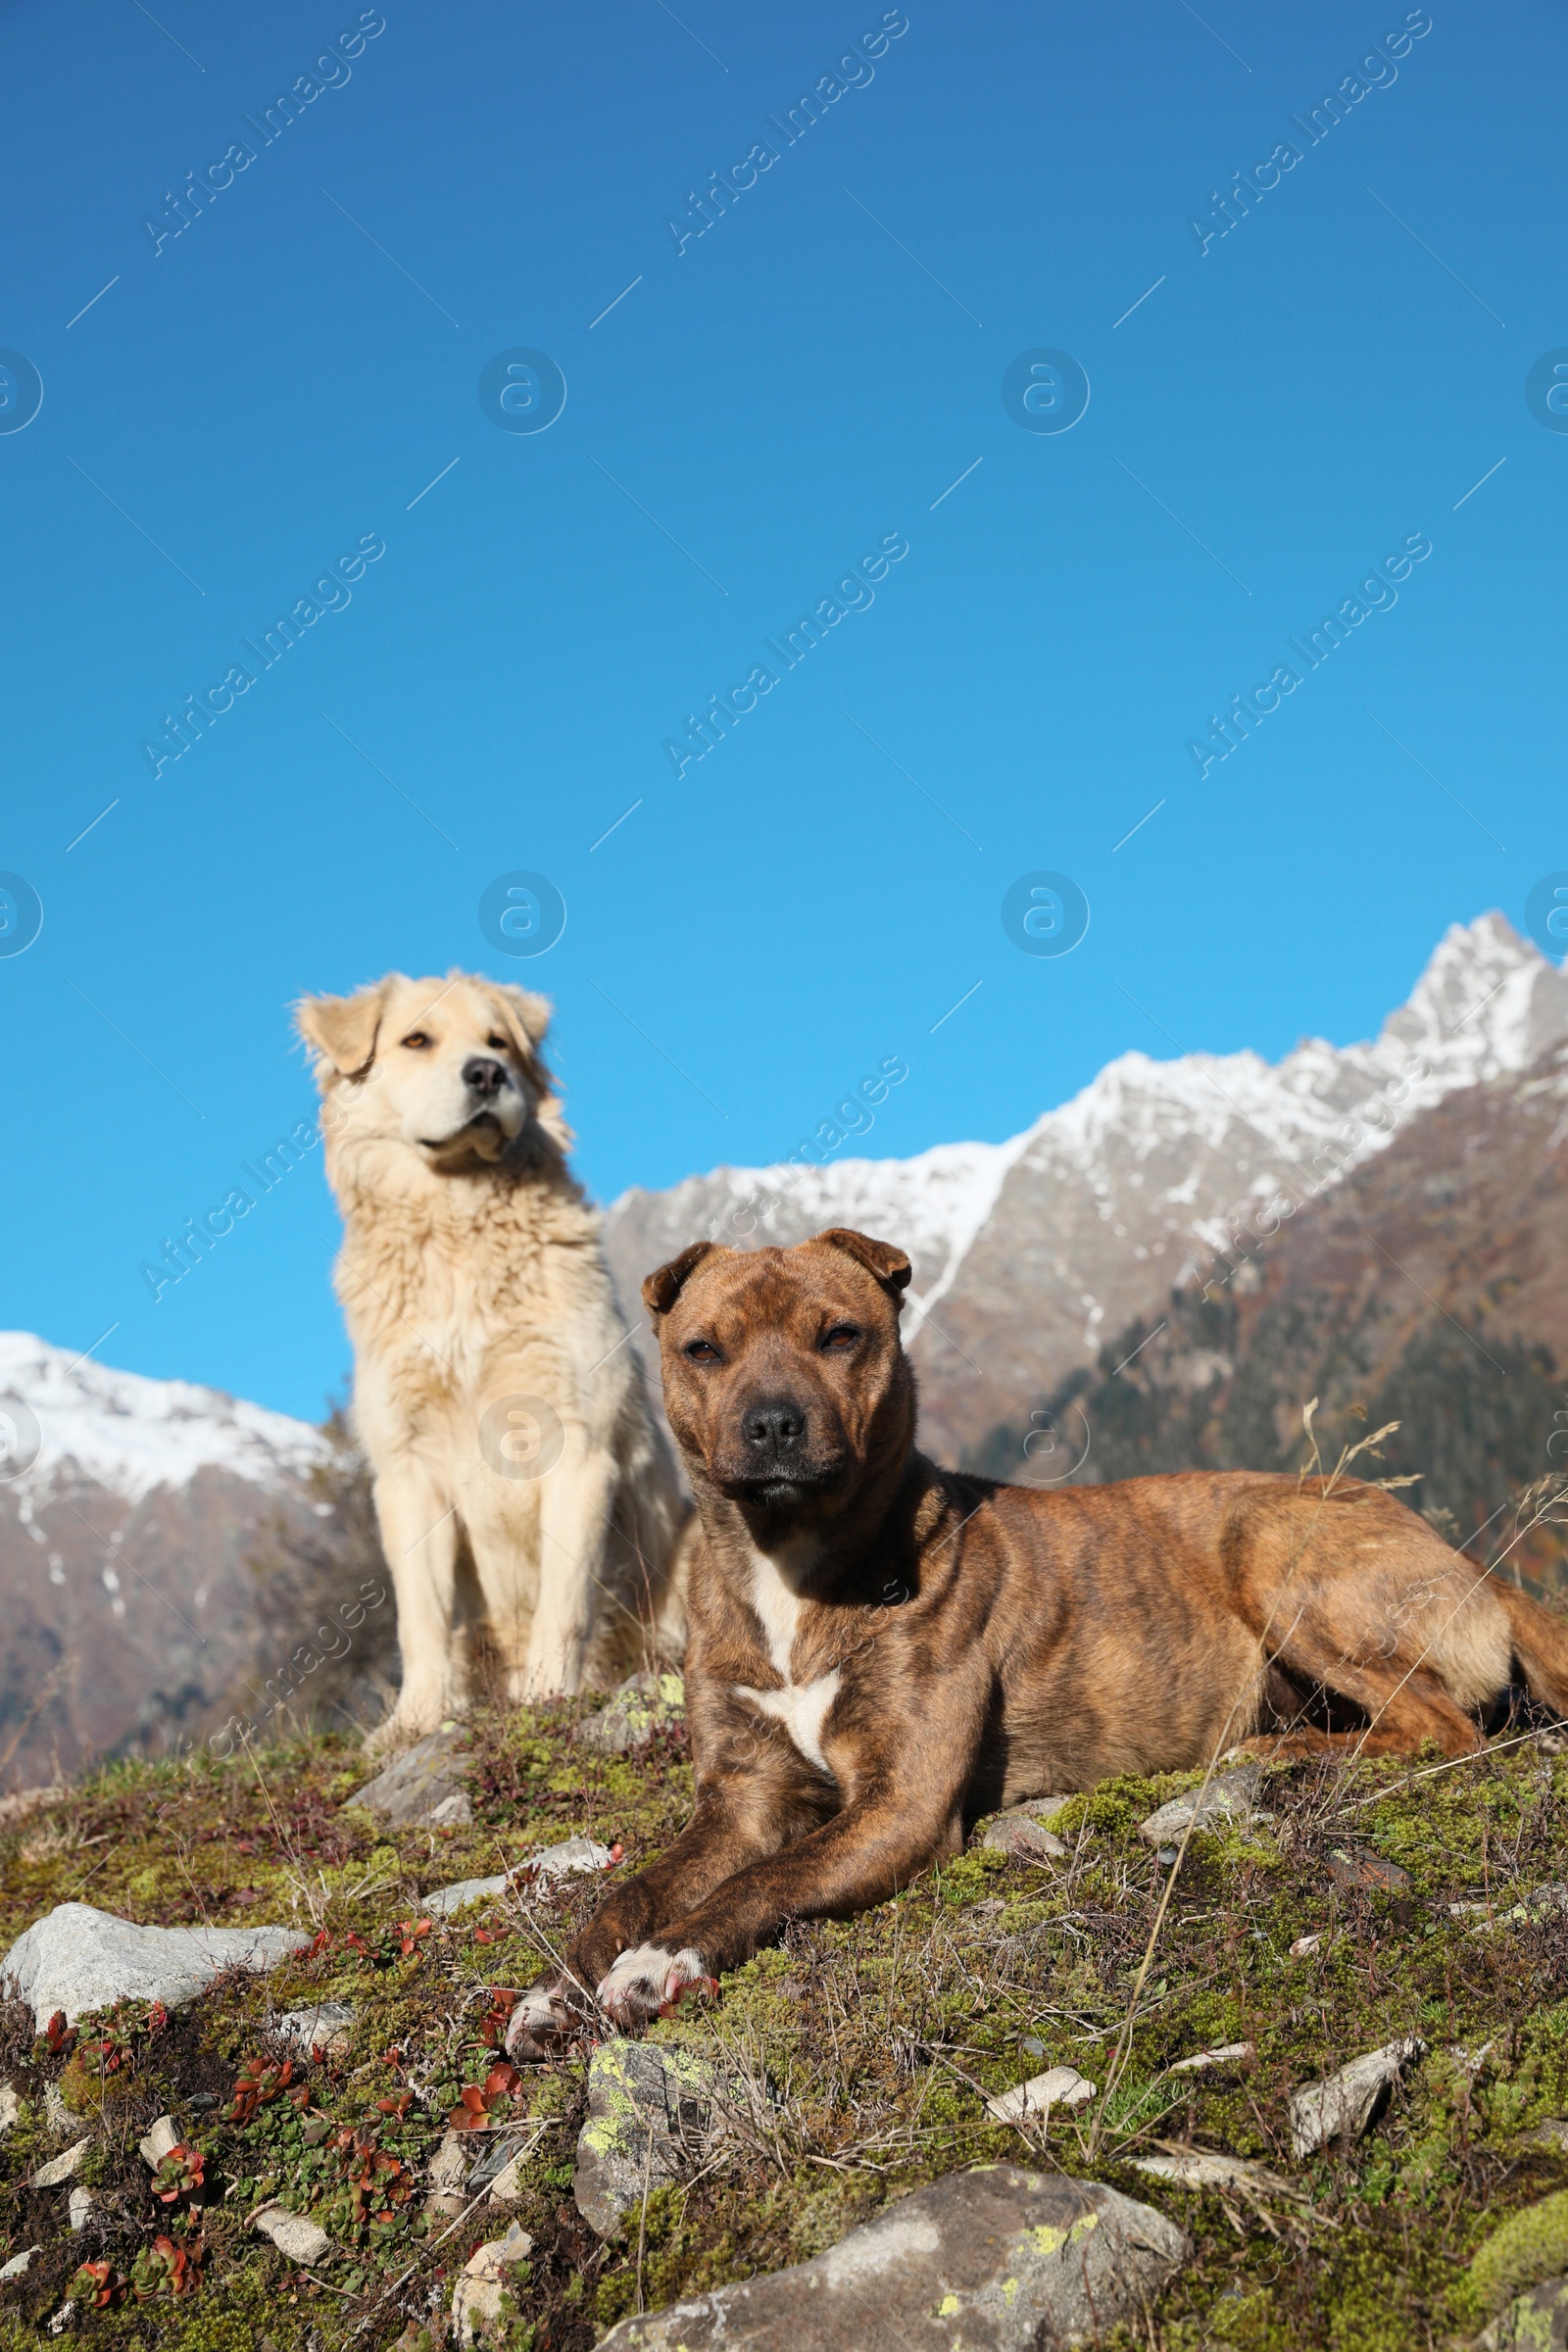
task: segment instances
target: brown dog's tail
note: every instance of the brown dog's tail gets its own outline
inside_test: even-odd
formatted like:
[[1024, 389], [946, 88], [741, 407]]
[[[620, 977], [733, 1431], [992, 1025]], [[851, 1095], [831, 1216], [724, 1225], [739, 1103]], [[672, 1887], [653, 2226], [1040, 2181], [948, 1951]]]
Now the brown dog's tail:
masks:
[[1509, 1620], [1516, 1667], [1532, 1695], [1568, 1719], [1568, 1624], [1513, 1586], [1494, 1580], [1492, 1589]]

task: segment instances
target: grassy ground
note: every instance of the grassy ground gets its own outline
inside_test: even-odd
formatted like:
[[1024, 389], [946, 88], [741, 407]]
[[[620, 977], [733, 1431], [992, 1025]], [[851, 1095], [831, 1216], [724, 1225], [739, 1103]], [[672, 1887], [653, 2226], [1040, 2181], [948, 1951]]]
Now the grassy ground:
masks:
[[[1011, 2157], [1102, 2179], [1173, 2214], [1198, 2244], [1143, 2344], [1381, 2352], [1469, 2339], [1488, 2314], [1467, 2264], [1503, 2222], [1568, 2185], [1568, 2158], [1538, 2127], [1568, 2112], [1568, 1916], [1513, 1907], [1568, 1871], [1568, 1761], [1531, 1739], [1412, 1781], [1412, 1765], [1277, 1769], [1265, 1785], [1269, 1822], [1192, 1841], [1116, 2078], [1110, 2069], [1165, 1876], [1135, 1825], [1196, 1776], [1102, 1786], [1056, 1820], [1071, 1857], [1041, 1867], [975, 1850], [858, 1921], [801, 1929], [725, 1983], [718, 2003], [655, 2027], [751, 2088], [743, 2119], [694, 2181], [656, 2191], [620, 2237], [603, 2245], [578, 2217], [569, 2192], [586, 2068], [580, 2059], [525, 2075], [509, 2113], [539, 2121], [515, 2217], [535, 2240], [504, 2339], [520, 2352], [578, 2352], [637, 2306], [809, 2256], [894, 2196], [968, 2162]], [[506, 1866], [528, 1848], [580, 1831], [625, 1846], [625, 1869], [649, 1860], [684, 1819], [691, 1780], [678, 1732], [629, 1760], [590, 1754], [566, 1712], [475, 1719], [472, 1827], [391, 1836], [346, 1800], [364, 1769], [347, 1742], [306, 1739], [222, 1765], [116, 1764], [0, 1839], [0, 1947], [53, 1903], [77, 1897], [140, 1922], [298, 1921], [318, 1945], [266, 1980], [234, 1978], [167, 2022], [131, 2012], [51, 2053], [19, 2004], [0, 2011], [0, 2075], [23, 2092], [22, 2118], [0, 2140], [0, 2256], [41, 2246], [24, 2277], [0, 2287], [2, 2352], [37, 2344], [82, 2256], [108, 2264], [106, 2306], [77, 2312], [78, 2338], [181, 2352], [311, 2352], [440, 2342], [453, 2281], [471, 2249], [506, 2225], [494, 2207], [427, 2225], [419, 2175], [464, 2085], [481, 2082], [496, 2053], [481, 2038], [494, 1988], [526, 1984], [602, 1889], [582, 1880], [418, 1933], [420, 1889]], [[1432, 2045], [1361, 2144], [1297, 2164], [1284, 2120], [1290, 2090], [1360, 2052], [1411, 2032]], [[1251, 2204], [1150, 2181], [1128, 2160], [1163, 2140], [1259, 2158], [1305, 2194]], [[280, 2084], [266, 2076], [268, 2012], [321, 1998], [358, 2005], [351, 2048]], [[29, 2191], [26, 2176], [65, 2140], [45, 2127], [46, 2085], [100, 2126], [84, 2177], [98, 2199], [88, 2232], [68, 2234], [64, 2191]], [[1062, 2061], [1102, 2085], [1096, 2103], [1027, 2135], [988, 2122], [981, 2097]], [[318, 2214], [346, 2252], [311, 2277], [245, 2227], [268, 2196]], [[205, 2157], [203, 2181], [156, 2205], [135, 2142], [165, 2110]], [[1482, 2284], [1552, 2262], [1553, 2230], [1529, 2224], [1525, 2253], [1482, 2267]], [[200, 2281], [171, 2298], [157, 2235], [200, 2254]], [[1254, 2055], [1197, 2075], [1164, 2072], [1191, 2052], [1245, 2040]], [[1343, 1885], [1368, 1853], [1401, 1867], [1408, 1886]]]

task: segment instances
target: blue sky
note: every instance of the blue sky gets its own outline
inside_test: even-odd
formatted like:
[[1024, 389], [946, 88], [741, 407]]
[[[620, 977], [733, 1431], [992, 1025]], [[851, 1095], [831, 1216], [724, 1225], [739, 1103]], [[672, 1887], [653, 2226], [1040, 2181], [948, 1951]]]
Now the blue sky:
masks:
[[[1364, 1036], [1407, 990], [1440, 933], [1568, 864], [1562, 763], [1568, 441], [1526, 407], [1527, 370], [1567, 339], [1561, 115], [1568, 18], [1538, 0], [1507, 13], [1435, 0], [1430, 15], [1332, 0], [1298, 19], [1260, 0], [1149, 0], [1137, 9], [927, 5], [825, 5], [760, 13], [716, 0], [372, 9], [108, 0], [85, 21], [19, 0], [0, 15], [0, 111], [10, 162], [0, 339], [42, 378], [37, 416], [0, 440], [7, 577], [0, 862], [42, 901], [40, 936], [0, 964], [7, 1322], [114, 1362], [317, 1415], [348, 1365], [328, 1274], [337, 1225], [318, 1163], [300, 1169], [156, 1305], [136, 1269], [313, 1103], [286, 1011], [299, 993], [458, 963], [547, 991], [584, 1176], [598, 1197], [788, 1151], [880, 1056], [910, 1064], [865, 1147], [880, 1154], [1014, 1132], [1128, 1047], [1288, 1050], [1299, 1035]], [[1188, 743], [1414, 535], [1433, 551], [1229, 756], [1200, 774]], [[561, 941], [527, 962], [497, 955], [476, 917], [486, 884], [514, 868], [548, 875], [568, 908]], [[1010, 885], [1041, 869], [1070, 876], [1093, 915], [1071, 956], [1020, 954], [1000, 914]], [[1008, 365], [1038, 349], [1070, 354], [1091, 393], [1070, 431], [1023, 430], [1002, 400]], [[516, 349], [547, 354], [567, 393], [548, 430], [501, 430], [478, 399], [486, 365]], [[792, 669], [767, 649], [890, 538], [908, 549]], [[368, 541], [385, 550], [270, 669], [244, 648]], [[778, 681], [678, 778], [665, 742], [761, 663]], [[256, 680], [154, 776], [164, 718], [248, 662]], [[1316, 143], [1294, 125], [1390, 34], [1397, 57]], [[333, 79], [265, 143], [263, 113], [343, 36]], [[254, 154], [182, 228], [168, 200], [240, 142]], [[829, 74], [843, 89], [792, 143], [770, 123]], [[687, 199], [755, 158], [703, 235]], [[1210, 200], [1247, 170], [1254, 191], [1225, 236]]]

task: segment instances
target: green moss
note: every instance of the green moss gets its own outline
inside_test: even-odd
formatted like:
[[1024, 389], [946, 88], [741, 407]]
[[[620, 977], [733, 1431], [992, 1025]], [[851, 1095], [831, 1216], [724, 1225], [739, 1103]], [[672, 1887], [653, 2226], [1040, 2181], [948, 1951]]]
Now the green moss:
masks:
[[1478, 2312], [1494, 2312], [1510, 2298], [1547, 2278], [1568, 2272], [1568, 2190], [1561, 2191], [1510, 2217], [1486, 2242], [1472, 2260], [1456, 2302]]
[[[696, 2179], [654, 2191], [640, 2237], [644, 2307], [814, 2255], [895, 2196], [971, 2161], [1020, 2161], [1106, 2181], [1177, 2218], [1195, 2235], [1195, 2258], [1165, 2293], [1155, 2325], [1168, 2352], [1230, 2343], [1263, 2352], [1383, 2352], [1443, 2339], [1481, 2309], [1475, 2284], [1513, 2231], [1536, 2247], [1541, 2211], [1568, 2196], [1568, 2155], [1532, 2135], [1543, 2119], [1568, 2114], [1568, 2005], [1561, 1997], [1561, 1921], [1532, 1918], [1520, 1898], [1564, 1874], [1568, 1772], [1526, 1745], [1411, 1784], [1407, 1763], [1274, 1769], [1266, 1824], [1224, 1824], [1192, 1839], [1114, 2081], [1110, 2071], [1165, 1878], [1137, 1825], [1201, 1774], [1124, 1779], [1072, 1799], [1054, 1824], [1079, 1856], [1044, 1869], [982, 1850], [954, 1858], [858, 1919], [802, 1924], [724, 1982], [720, 2000], [657, 2023], [653, 2036], [734, 2083], [739, 2125]], [[390, 1832], [348, 1802], [366, 1768], [342, 1740], [303, 1739], [222, 1766], [116, 1765], [0, 1840], [0, 1941], [72, 1893], [146, 1921], [300, 1919], [330, 1938], [264, 1979], [226, 1979], [158, 2034], [133, 2034], [130, 2066], [103, 2082], [62, 2059], [33, 2059], [31, 2022], [11, 2016], [0, 2067], [24, 2091], [21, 2120], [0, 2141], [0, 2253], [44, 2241], [28, 2277], [0, 2290], [0, 2352], [36, 2344], [82, 2250], [24, 2180], [58, 2145], [42, 2129], [43, 2084], [54, 2080], [87, 2112], [110, 2091], [90, 2164], [122, 2270], [158, 2228], [134, 2141], [166, 2107], [212, 2157], [204, 2284], [188, 2300], [83, 2315], [78, 2339], [178, 2352], [304, 2352], [414, 2346], [468, 2252], [514, 2216], [536, 2239], [510, 2342], [579, 2352], [638, 2303], [638, 2228], [602, 2246], [576, 2218], [569, 2191], [587, 2070], [579, 2057], [526, 2075], [513, 2112], [530, 2133], [512, 2215], [479, 2209], [447, 2237], [421, 2224], [422, 2188], [309, 2283], [245, 2226], [263, 2194], [319, 2213], [343, 2192], [314, 2126], [373, 2132], [396, 2162], [426, 2163], [463, 2082], [481, 2081], [496, 2052], [477, 2036], [493, 1986], [523, 1984], [592, 1909], [602, 1882], [536, 1889], [509, 1935], [504, 1905], [440, 1922], [404, 1956], [395, 1931], [435, 1884], [495, 1873], [522, 1852], [580, 1831], [626, 1844], [628, 1869], [662, 1851], [686, 1817], [691, 1775], [675, 1736], [629, 1759], [578, 1750], [566, 1708], [474, 1718], [473, 1823], [447, 1837]], [[1289, 2092], [1354, 2054], [1412, 2030], [1433, 2045], [1363, 2142], [1296, 2165], [1285, 2126]], [[238, 2067], [265, 2052], [269, 2013], [326, 1998], [356, 2005], [350, 2047], [311, 2076], [309, 2114], [275, 2100], [248, 2123], [224, 2120]], [[1226, 2149], [1293, 2177], [1309, 2201], [1233, 2230], [1222, 2199], [1150, 2180], [1127, 2161], [1158, 2137]], [[1054, 2115], [1046, 2151], [988, 2117], [982, 2098], [1059, 2062], [1102, 2085], [1091, 2108]], [[1407, 1899], [1334, 1887], [1327, 1856], [1355, 1842], [1410, 1871]], [[1198, 2074], [1173, 2074], [1176, 2059], [1245, 2041], [1254, 2056]], [[1447, 1911], [1465, 1900], [1491, 1900], [1492, 1934]], [[1327, 1937], [1315, 1956], [1288, 1956], [1305, 1933]], [[405, 2117], [377, 2104], [412, 2089]]]

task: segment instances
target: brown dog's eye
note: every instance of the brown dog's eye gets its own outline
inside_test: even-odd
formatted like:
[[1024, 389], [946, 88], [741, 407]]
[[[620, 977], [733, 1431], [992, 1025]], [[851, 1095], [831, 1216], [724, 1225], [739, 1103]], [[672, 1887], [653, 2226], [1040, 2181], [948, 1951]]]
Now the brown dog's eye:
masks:
[[854, 1347], [861, 1337], [859, 1328], [848, 1323], [834, 1325], [823, 1337], [820, 1343], [822, 1351], [843, 1352]]
[[401, 1042], [404, 1047], [412, 1050], [420, 1051], [427, 1049], [433, 1043], [428, 1033], [417, 1030], [406, 1036]]
[[688, 1343], [682, 1350], [688, 1359], [697, 1362], [711, 1362], [721, 1360], [720, 1351], [710, 1340], [698, 1338]]

